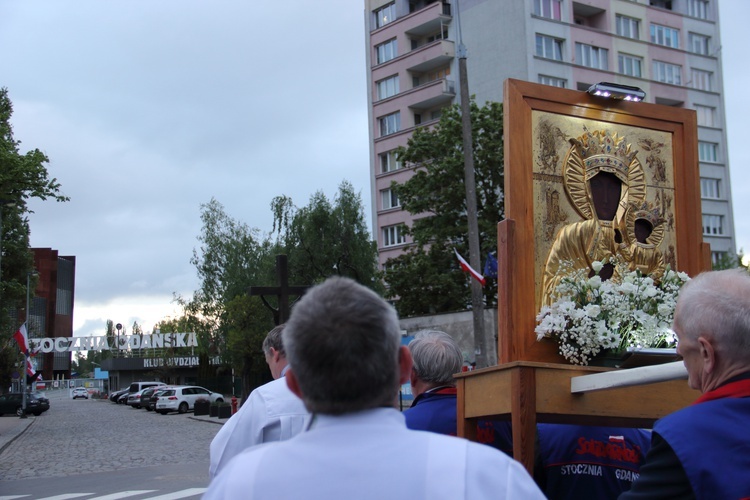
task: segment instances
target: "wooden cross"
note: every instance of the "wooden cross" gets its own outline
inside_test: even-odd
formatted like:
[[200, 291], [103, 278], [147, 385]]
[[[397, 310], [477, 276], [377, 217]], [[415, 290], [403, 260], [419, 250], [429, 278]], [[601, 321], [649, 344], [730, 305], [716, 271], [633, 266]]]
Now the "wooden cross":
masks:
[[[248, 294], [252, 296], [256, 295], [261, 297], [264, 304], [271, 310], [274, 315], [274, 321], [276, 325], [286, 322], [289, 317], [289, 299], [290, 295], [302, 296], [310, 286], [290, 286], [288, 283], [288, 275], [287, 256], [283, 254], [276, 256], [276, 271], [278, 286], [251, 286], [248, 290]], [[275, 295], [278, 299], [278, 308], [272, 307], [264, 297], [266, 295]]]

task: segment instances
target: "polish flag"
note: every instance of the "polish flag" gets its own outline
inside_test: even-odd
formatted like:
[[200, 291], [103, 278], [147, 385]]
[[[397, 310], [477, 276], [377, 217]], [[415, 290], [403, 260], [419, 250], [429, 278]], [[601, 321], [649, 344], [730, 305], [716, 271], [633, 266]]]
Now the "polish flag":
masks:
[[34, 376], [36, 372], [32, 364], [31, 359], [27, 357], [26, 360], [26, 372], [29, 377], [34, 377]]
[[29, 351], [28, 341], [28, 337], [27, 333], [26, 324], [24, 323], [14, 334], [13, 336], [22, 352], [27, 356]]
[[470, 275], [484, 286], [486, 281], [483, 275], [479, 273], [471, 267], [469, 263], [459, 254], [454, 247], [454, 251], [459, 261], [461, 267], [463, 271], [470, 273]]

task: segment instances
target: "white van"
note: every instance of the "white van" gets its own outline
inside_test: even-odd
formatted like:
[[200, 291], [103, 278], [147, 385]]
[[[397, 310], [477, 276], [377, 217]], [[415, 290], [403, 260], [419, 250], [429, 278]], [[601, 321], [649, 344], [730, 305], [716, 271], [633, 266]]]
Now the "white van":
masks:
[[146, 382], [133, 382], [130, 386], [128, 392], [132, 394], [140, 391], [144, 389], [149, 387], [166, 385], [165, 383], [156, 381], [148, 381]]

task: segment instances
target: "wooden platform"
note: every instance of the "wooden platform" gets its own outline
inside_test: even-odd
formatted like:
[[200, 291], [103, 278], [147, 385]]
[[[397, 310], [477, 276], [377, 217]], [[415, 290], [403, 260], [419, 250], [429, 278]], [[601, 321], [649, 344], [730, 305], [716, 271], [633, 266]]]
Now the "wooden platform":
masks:
[[693, 402], [701, 394], [688, 387], [686, 380], [682, 379], [645, 385], [622, 387], [575, 394], [571, 393], [571, 378], [613, 370], [606, 368], [586, 367], [547, 363], [518, 361], [456, 375], [458, 392], [458, 435], [476, 441], [476, 419], [482, 418], [511, 421], [513, 426], [513, 454], [529, 471], [533, 471], [534, 451], [534, 439], [537, 422], [650, 428], [656, 420]]

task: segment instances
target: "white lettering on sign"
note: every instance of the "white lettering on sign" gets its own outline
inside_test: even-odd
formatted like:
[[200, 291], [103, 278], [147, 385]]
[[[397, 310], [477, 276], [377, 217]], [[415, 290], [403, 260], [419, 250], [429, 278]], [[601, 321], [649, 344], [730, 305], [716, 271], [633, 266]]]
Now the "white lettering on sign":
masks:
[[53, 352], [98, 351], [118, 349], [122, 350], [131, 349], [161, 348], [165, 346], [180, 347], [198, 347], [197, 335], [193, 332], [190, 333], [158, 334], [120, 336], [119, 347], [117, 338], [113, 338], [111, 345], [107, 336], [73, 337], [39, 338], [30, 338], [29, 342], [33, 350], [45, 353]]

